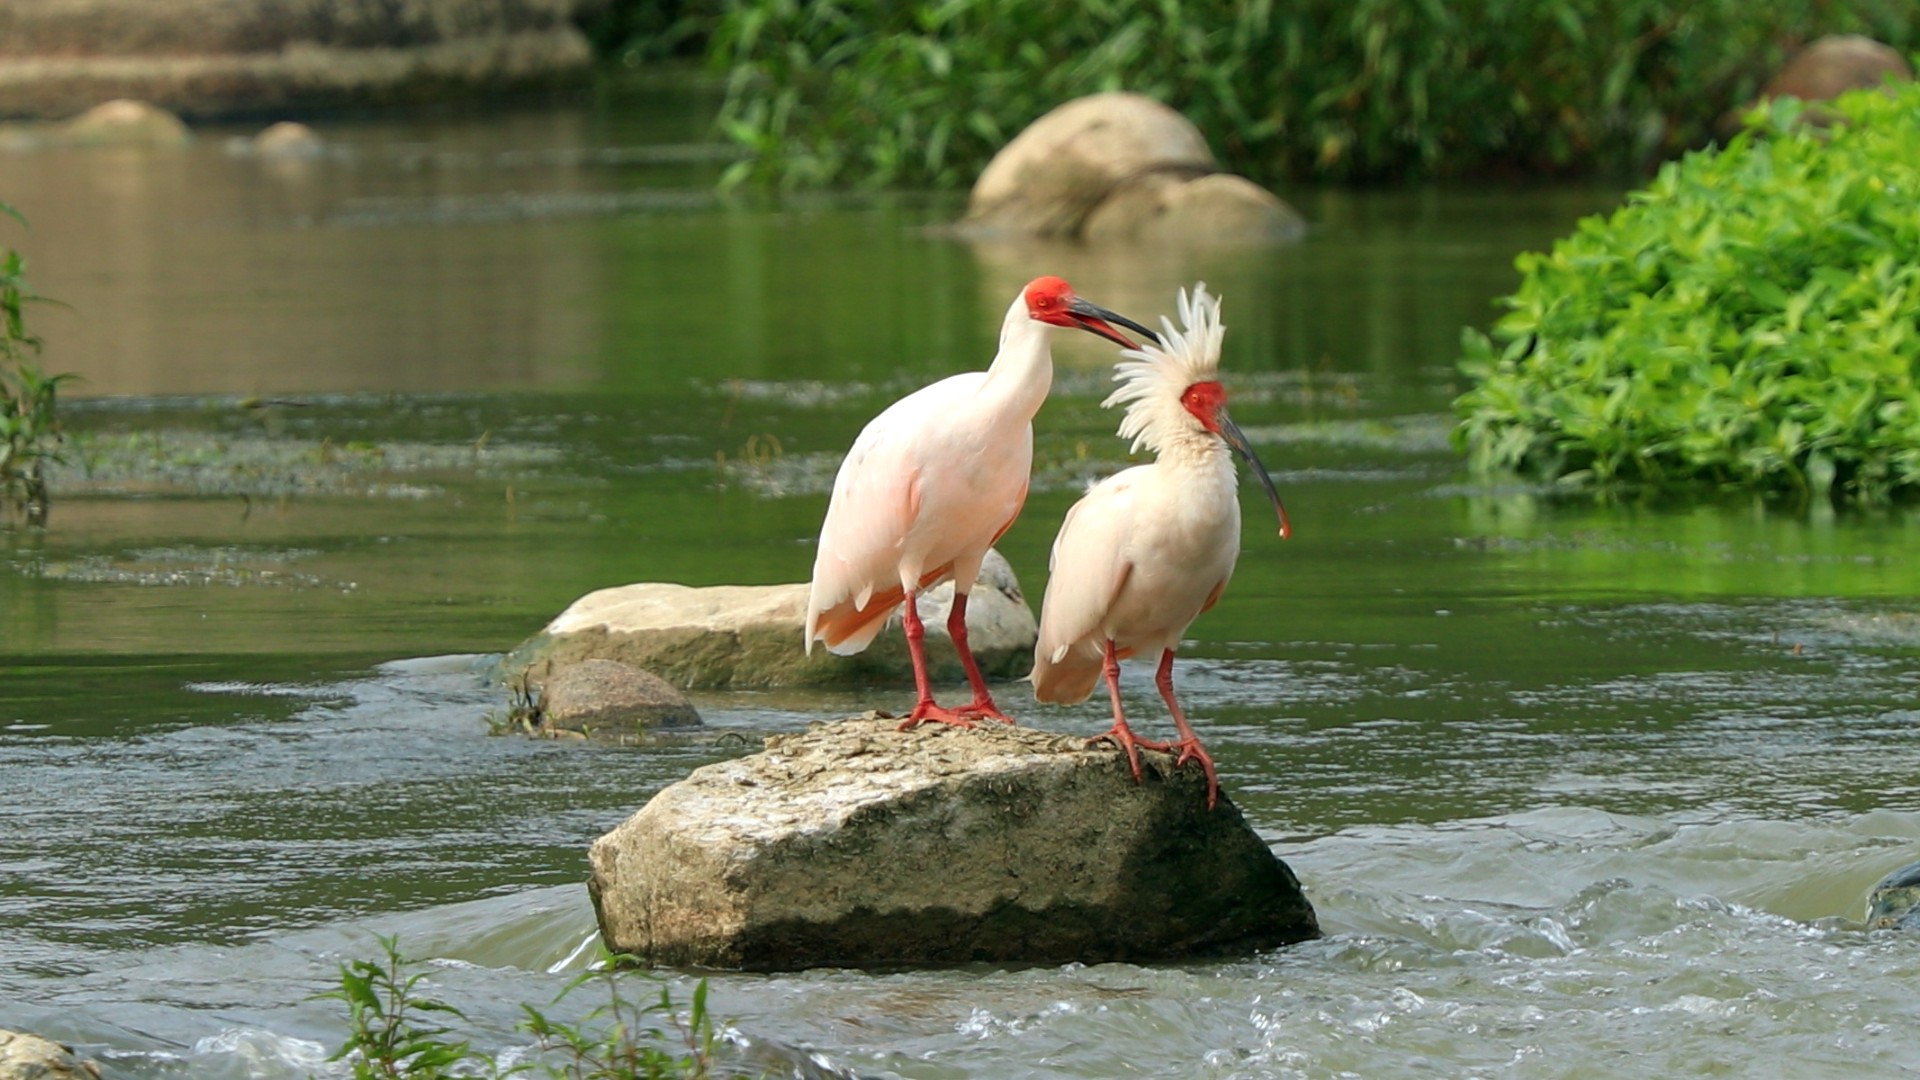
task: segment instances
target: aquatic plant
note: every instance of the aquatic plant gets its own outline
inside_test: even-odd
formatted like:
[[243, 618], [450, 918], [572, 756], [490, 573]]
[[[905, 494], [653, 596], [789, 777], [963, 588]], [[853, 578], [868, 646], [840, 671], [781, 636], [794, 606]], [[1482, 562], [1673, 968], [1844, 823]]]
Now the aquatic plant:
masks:
[[1667, 488], [1721, 485], [1817, 499], [1877, 502], [1920, 488], [1920, 219], [1911, 208], [1920, 187], [1920, 84], [1889, 94], [1858, 92], [1831, 104], [1832, 126], [1808, 125], [1800, 104], [1786, 99], [1750, 118], [1751, 128], [1725, 146], [1670, 164], [1614, 214], [1587, 218], [1548, 252], [1518, 256], [1522, 281], [1489, 333], [1466, 331], [1461, 366], [1475, 385], [1457, 399], [1456, 443], [1480, 470], [1510, 470], [1572, 486]]
[[[58, 460], [62, 436], [57, 410], [58, 387], [76, 378], [71, 374], [46, 375], [31, 360], [40, 350], [41, 340], [25, 329], [24, 304], [35, 297], [25, 281], [25, 260], [17, 250], [0, 247], [0, 521], [22, 515], [30, 525], [45, 525], [50, 500], [44, 470], [46, 462]], [[24, 222], [16, 209], [0, 202], [0, 212]]]
[[1068, 6], [1041, 0], [736, 0], [710, 37], [709, 59], [728, 73], [723, 132], [754, 156], [730, 168], [729, 181], [756, 179], [784, 184], [963, 185], [1015, 132], [1052, 107], [1086, 93], [1120, 89], [1142, 92], [1175, 108], [1198, 124], [1228, 168], [1265, 182], [1295, 177], [1370, 179], [1631, 167], [1703, 142], [1720, 113], [1748, 99], [1789, 48], [1822, 33], [1864, 32], [1905, 48], [1916, 31], [1910, 7], [1887, 0], [1556, 0], [1494, 4], [1449, 0], [1250, 0], [1092, 0]]
[[442, 1080], [453, 1077], [530, 1075], [536, 1071], [554, 1080], [699, 1080], [711, 1076], [715, 1030], [706, 1008], [707, 982], [698, 981], [684, 1016], [663, 984], [656, 999], [643, 1004], [622, 996], [619, 979], [647, 976], [618, 968], [632, 958], [602, 953], [599, 963], [570, 982], [556, 1001], [591, 983], [604, 983], [610, 1001], [590, 1012], [577, 1027], [552, 1019], [533, 1005], [525, 1005], [522, 1028], [537, 1038], [539, 1050], [548, 1060], [526, 1062], [506, 1068], [452, 1035], [452, 1029], [436, 1021], [436, 1017], [466, 1018], [457, 1008], [427, 995], [421, 985], [427, 977], [400, 949], [395, 936], [378, 937], [383, 956], [376, 960], [357, 960], [340, 965], [340, 989], [321, 995], [347, 1003], [350, 1034], [329, 1061], [350, 1061], [355, 1080]]

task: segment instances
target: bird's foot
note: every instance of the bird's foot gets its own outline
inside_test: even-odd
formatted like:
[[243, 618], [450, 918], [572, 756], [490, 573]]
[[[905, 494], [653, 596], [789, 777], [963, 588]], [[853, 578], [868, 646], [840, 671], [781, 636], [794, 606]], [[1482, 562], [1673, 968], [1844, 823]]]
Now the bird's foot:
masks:
[[1189, 761], [1196, 761], [1200, 763], [1206, 778], [1208, 787], [1207, 804], [1209, 811], [1215, 807], [1218, 795], [1218, 783], [1216, 770], [1211, 758], [1196, 738], [1190, 738], [1168, 745], [1166, 749], [1178, 751], [1174, 767], [1177, 769]]
[[933, 722], [964, 729], [972, 729], [975, 725], [975, 719], [966, 715], [966, 709], [950, 710], [939, 706], [929, 699], [916, 703], [910, 713], [896, 728], [900, 731], [909, 731], [923, 723]]
[[1129, 727], [1123, 724], [1116, 724], [1107, 731], [1086, 741], [1086, 745], [1090, 747], [1103, 741], [1112, 743], [1120, 748], [1126, 754], [1133, 777], [1137, 783], [1142, 781], [1142, 773], [1138, 753], [1139, 748], [1163, 751], [1169, 749], [1169, 744], [1143, 741], [1136, 738]]
[[975, 700], [955, 710], [958, 715], [970, 719], [992, 719], [1008, 725], [1015, 725], [1016, 721], [999, 710], [996, 704], [989, 698]]

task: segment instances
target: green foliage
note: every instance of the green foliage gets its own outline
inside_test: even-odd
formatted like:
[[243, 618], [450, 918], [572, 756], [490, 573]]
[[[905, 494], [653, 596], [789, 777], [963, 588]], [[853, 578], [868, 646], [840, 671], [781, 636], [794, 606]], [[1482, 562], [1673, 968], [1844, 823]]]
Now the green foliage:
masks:
[[[27, 331], [23, 315], [25, 302], [35, 298], [25, 280], [25, 260], [18, 251], [0, 247], [0, 521], [23, 513], [29, 524], [45, 524], [49, 498], [44, 476], [45, 462], [59, 459], [61, 431], [57, 413], [58, 388], [76, 377], [67, 374], [45, 375], [31, 360], [40, 350], [41, 340]], [[0, 213], [23, 221], [13, 208], [0, 202]]]
[[454, 1065], [486, 1061], [466, 1043], [445, 1040], [451, 1029], [434, 1021], [435, 1015], [464, 1018], [456, 1008], [423, 995], [418, 989], [426, 973], [406, 971], [415, 962], [401, 955], [394, 937], [381, 937], [384, 956], [380, 961], [357, 960], [340, 967], [340, 989], [323, 996], [344, 1000], [349, 1010], [350, 1036], [329, 1061], [351, 1059], [354, 1080], [383, 1080], [388, 1077], [433, 1080], [446, 1076]]
[[1523, 280], [1490, 334], [1466, 332], [1462, 368], [1477, 384], [1455, 402], [1462, 420], [1455, 437], [1478, 468], [1509, 469], [1574, 485], [1676, 487], [1706, 483], [1874, 503], [1920, 486], [1920, 258], [1920, 84], [1894, 94], [1855, 93], [1833, 104], [1840, 123], [1825, 129], [1802, 122], [1800, 104], [1782, 100], [1722, 150], [1698, 153], [1664, 167], [1652, 184], [1607, 218], [1589, 217], [1547, 254], [1525, 253], [1516, 260]]
[[452, 1077], [527, 1075], [537, 1069], [552, 1080], [702, 1080], [713, 1075], [714, 1028], [706, 1007], [707, 983], [701, 979], [684, 1018], [661, 985], [657, 999], [643, 1005], [623, 998], [618, 980], [624, 976], [615, 970], [626, 957], [603, 955], [599, 965], [570, 982], [560, 999], [589, 983], [604, 982], [610, 1003], [594, 1009], [578, 1028], [552, 1019], [531, 1005], [522, 1005], [527, 1017], [522, 1027], [537, 1038], [541, 1053], [560, 1062], [530, 1061], [502, 1071], [498, 1064], [459, 1040], [436, 1017], [464, 1018], [458, 1009], [423, 994], [424, 972], [410, 971], [418, 962], [401, 954], [395, 937], [380, 937], [383, 958], [340, 965], [340, 989], [321, 996], [348, 1004], [350, 1035], [330, 1060], [350, 1060], [355, 1080], [445, 1080]]
[[559, 1052], [565, 1059], [563, 1066], [546, 1066], [549, 1076], [566, 1080], [673, 1080], [677, 1078], [704, 1078], [712, 1075], [713, 1025], [706, 1008], [707, 983], [703, 978], [695, 986], [686, 1018], [680, 1017], [665, 986], [660, 987], [657, 999], [645, 1005], [623, 999], [618, 988], [617, 962], [631, 958], [604, 956], [597, 970], [583, 973], [563, 992], [562, 997], [590, 981], [604, 981], [610, 1002], [594, 1010], [586, 1019], [599, 1025], [592, 1031], [555, 1022], [530, 1005], [522, 1005], [528, 1018], [524, 1027], [539, 1038], [542, 1050]]
[[1863, 31], [1904, 47], [1916, 32], [1911, 6], [1894, 0], [1539, 0], [1533, 3], [1465, 0], [1089, 0], [1071, 5], [1029, 0], [734, 0], [711, 40], [710, 57], [729, 74], [722, 129], [754, 155], [730, 174], [789, 184], [956, 185], [969, 183], [1004, 142], [1048, 109], [1082, 94], [1121, 89], [1146, 93], [1183, 113], [1207, 133], [1227, 168], [1264, 181], [1303, 176], [1366, 179], [1631, 166], [1702, 142], [1719, 113], [1746, 100], [1790, 47], [1823, 32]]

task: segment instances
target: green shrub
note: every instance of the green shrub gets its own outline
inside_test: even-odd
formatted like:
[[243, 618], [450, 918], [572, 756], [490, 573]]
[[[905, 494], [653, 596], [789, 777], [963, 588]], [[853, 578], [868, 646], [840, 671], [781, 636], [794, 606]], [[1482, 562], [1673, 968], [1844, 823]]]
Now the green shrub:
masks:
[[[76, 377], [66, 374], [47, 376], [32, 361], [42, 342], [27, 331], [22, 313], [26, 300], [35, 299], [25, 280], [25, 261], [18, 251], [0, 247], [0, 525], [22, 514], [29, 524], [45, 525], [49, 499], [44, 473], [45, 462], [58, 459], [61, 432], [57, 412], [58, 387]], [[0, 213], [22, 221], [17, 211], [1, 202]]]
[[1796, 122], [1802, 107], [1784, 100], [1722, 150], [1696, 153], [1670, 165], [1612, 216], [1587, 218], [1548, 254], [1526, 253], [1515, 260], [1523, 279], [1490, 334], [1465, 333], [1462, 368], [1477, 384], [1458, 399], [1456, 440], [1477, 467], [1512, 470], [1573, 484], [1667, 487], [1713, 484], [1874, 503], [1920, 487], [1920, 210], [1920, 84], [1891, 95], [1859, 92], [1834, 103], [1843, 122], [1825, 129]]
[[1703, 142], [1720, 113], [1747, 100], [1792, 46], [1821, 33], [1859, 31], [1905, 47], [1915, 30], [1912, 6], [1896, 0], [1528, 0], [1292, 0], [1083, 0], [735, 0], [712, 36], [709, 56], [729, 73], [723, 130], [754, 154], [730, 175], [792, 184], [959, 185], [970, 183], [991, 155], [1031, 120], [1072, 97], [1116, 88], [1146, 93], [1183, 113], [1201, 127], [1228, 168], [1265, 182], [1303, 176], [1364, 179], [1633, 166]]

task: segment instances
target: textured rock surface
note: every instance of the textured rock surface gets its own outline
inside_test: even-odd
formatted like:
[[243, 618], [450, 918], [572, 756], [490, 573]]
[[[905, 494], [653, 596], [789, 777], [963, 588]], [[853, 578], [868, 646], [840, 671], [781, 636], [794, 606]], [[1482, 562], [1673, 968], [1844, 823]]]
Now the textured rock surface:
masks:
[[616, 660], [590, 659], [560, 669], [541, 685], [541, 708], [546, 725], [574, 730], [637, 729], [698, 726], [702, 723], [696, 709], [678, 689], [656, 675]]
[[[658, 675], [683, 688], [751, 688], [899, 683], [912, 677], [898, 614], [871, 647], [852, 657], [836, 657], [817, 647], [807, 656], [803, 642], [808, 584], [691, 587], [669, 583], [641, 583], [596, 591], [580, 599], [503, 661], [502, 670], [511, 678], [535, 665], [550, 664], [554, 672], [588, 658], [619, 660]], [[1037, 625], [1008, 563], [996, 552], [990, 552], [968, 604], [969, 637], [977, 658], [988, 677], [1018, 677], [1029, 669]], [[943, 584], [924, 595], [919, 608], [926, 626], [931, 675], [948, 694], [961, 692], [962, 672], [943, 626], [952, 600], [951, 584]]]
[[897, 732], [895, 720], [872, 714], [769, 739], [764, 752], [697, 770], [591, 846], [589, 887], [607, 946], [657, 962], [773, 971], [811, 967], [1169, 959], [1255, 950], [1318, 936], [1316, 919], [1293, 874], [1255, 834], [1226, 797], [1210, 812], [1198, 769], [1172, 770], [1168, 754], [1144, 753], [1145, 783], [1135, 784], [1118, 750], [1085, 748], [1083, 739], [996, 724]]
[[0, 4], [0, 116], [67, 116], [111, 98], [136, 97], [187, 113], [259, 112], [275, 108], [412, 100], [583, 75], [591, 63], [590, 47], [570, 19], [582, 0], [166, 0], [37, 0]]
[[1141, 94], [1110, 92], [1074, 99], [1041, 116], [1001, 149], [982, 172], [970, 195], [967, 213], [957, 228], [962, 234], [985, 239], [1023, 236], [1077, 238], [1098, 241], [1266, 241], [1294, 239], [1304, 230], [1298, 214], [1272, 194], [1242, 178], [1218, 174], [1218, 166], [1201, 132], [1181, 114]]
[[35, 1035], [0, 1030], [0, 1080], [99, 1080], [100, 1072], [92, 1062], [75, 1059], [70, 1048]]

